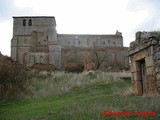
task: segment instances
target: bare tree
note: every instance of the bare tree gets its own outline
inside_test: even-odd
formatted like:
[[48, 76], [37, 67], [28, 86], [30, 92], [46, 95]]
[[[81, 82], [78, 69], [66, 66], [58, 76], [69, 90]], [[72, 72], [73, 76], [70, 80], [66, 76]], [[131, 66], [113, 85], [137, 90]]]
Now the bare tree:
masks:
[[94, 55], [93, 61], [95, 62], [96, 68], [97, 69], [99, 69], [104, 61], [105, 61], [106, 57], [106, 55], [105, 50], [101, 50], [101, 49], [96, 47], [95, 43], [93, 43], [93, 57]]

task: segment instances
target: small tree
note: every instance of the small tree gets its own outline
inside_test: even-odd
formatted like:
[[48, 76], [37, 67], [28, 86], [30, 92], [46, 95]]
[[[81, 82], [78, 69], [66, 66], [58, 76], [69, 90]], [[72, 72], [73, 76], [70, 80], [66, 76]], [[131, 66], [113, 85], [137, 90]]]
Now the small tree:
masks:
[[94, 42], [93, 45], [93, 57], [94, 55], [93, 59], [96, 66], [96, 69], [99, 69], [106, 58], [106, 56], [105, 51], [101, 50], [98, 50], [98, 49], [95, 44]]

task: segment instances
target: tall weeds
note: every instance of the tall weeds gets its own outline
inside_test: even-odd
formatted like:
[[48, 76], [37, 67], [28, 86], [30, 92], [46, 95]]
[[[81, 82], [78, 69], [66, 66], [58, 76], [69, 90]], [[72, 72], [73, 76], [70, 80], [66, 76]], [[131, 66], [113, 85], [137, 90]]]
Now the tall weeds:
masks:
[[32, 80], [32, 84], [31, 88], [30, 88], [32, 92], [34, 97], [36, 98], [47, 97], [47, 96], [60, 95], [70, 91], [71, 90], [76, 87], [82, 86], [83, 87], [87, 86], [87, 85], [96, 83], [97, 82], [103, 82], [104, 84], [107, 83], [113, 82], [120, 81], [120, 78], [111, 74], [106, 73], [98, 71], [94, 72], [88, 73], [75, 74], [71, 73], [67, 73], [61, 72], [53, 73], [48, 77], [47, 78], [47, 73], [42, 73], [35, 75], [34, 76]]

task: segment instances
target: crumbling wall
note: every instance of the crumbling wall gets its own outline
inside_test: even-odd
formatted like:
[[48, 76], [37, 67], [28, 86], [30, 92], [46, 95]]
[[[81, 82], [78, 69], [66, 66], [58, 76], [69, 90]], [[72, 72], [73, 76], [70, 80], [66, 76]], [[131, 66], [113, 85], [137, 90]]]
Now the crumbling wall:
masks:
[[[129, 52], [129, 54], [131, 62], [131, 69], [133, 81], [133, 91], [135, 95], [155, 95], [160, 94], [160, 54], [160, 33], [154, 32], [137, 32], [136, 35], [136, 40], [130, 43]], [[145, 69], [144, 73], [146, 73], [143, 75], [142, 65], [141, 64], [143, 61], [145, 64], [144, 69]]]
[[159, 95], [160, 93], [160, 33], [151, 33], [155, 35], [155, 39], [153, 39], [152, 44], [154, 44], [153, 51], [153, 55], [154, 67], [154, 71], [153, 71], [155, 75], [154, 77], [156, 77], [157, 89]]
[[80, 64], [85, 66], [84, 59], [85, 61], [86, 55], [90, 54], [90, 62], [91, 60], [94, 64], [96, 70], [97, 60], [97, 58], [95, 56], [95, 52], [99, 53], [98, 54], [98, 58], [101, 62], [102, 59], [102, 65], [101, 63], [100, 69], [104, 71], [121, 71], [127, 68], [129, 64], [128, 55], [127, 57], [127, 52], [128, 48], [126, 47], [112, 47], [94, 48], [78, 48], [74, 47], [70, 48], [69, 47], [65, 48], [63, 46], [62, 51], [62, 65], [64, 70], [64, 68], [66, 63], [71, 65], [72, 64]]
[[89, 53], [85, 55], [84, 62], [84, 71], [86, 71], [95, 70], [95, 68], [96, 70], [95, 65], [92, 61], [90, 54]]

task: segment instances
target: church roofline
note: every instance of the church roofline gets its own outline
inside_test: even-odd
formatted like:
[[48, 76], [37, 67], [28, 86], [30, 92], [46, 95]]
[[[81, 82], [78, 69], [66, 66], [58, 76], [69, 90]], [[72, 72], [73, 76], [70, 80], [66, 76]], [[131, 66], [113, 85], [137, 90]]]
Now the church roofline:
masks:
[[53, 16], [13, 16], [13, 18], [56, 18]]
[[102, 36], [107, 37], [115, 37], [113, 38], [117, 37], [124, 38], [120, 35], [114, 34], [61, 34], [57, 33], [59, 37], [60, 36], [83, 36], [86, 37], [93, 36], [97, 37], [95, 36], [100, 37], [104, 37]]

